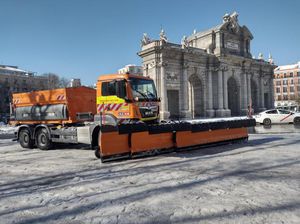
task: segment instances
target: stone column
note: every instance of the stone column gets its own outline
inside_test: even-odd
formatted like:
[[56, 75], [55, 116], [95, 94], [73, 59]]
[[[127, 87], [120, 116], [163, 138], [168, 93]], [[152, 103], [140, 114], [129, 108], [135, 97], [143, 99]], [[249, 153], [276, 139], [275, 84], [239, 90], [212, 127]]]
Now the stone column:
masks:
[[161, 98], [160, 111], [160, 119], [164, 120], [169, 118], [170, 114], [168, 110], [168, 103], [167, 92], [166, 77], [165, 72], [165, 68], [167, 65], [168, 64], [164, 63], [165, 62], [161, 63], [160, 84], [160, 94]]
[[247, 108], [250, 103], [251, 97], [252, 97], [251, 94], [251, 74], [249, 73], [247, 73], [246, 77], [247, 75]]
[[264, 96], [264, 78], [263, 74], [261, 74], [259, 79], [260, 91], [260, 106], [259, 111], [263, 111], [267, 109], [265, 107]]
[[270, 108], [267, 109], [270, 109], [275, 107], [274, 102], [275, 101], [274, 96], [274, 84], [273, 75], [271, 74], [269, 79], [270, 87]]
[[247, 79], [247, 75], [246, 71], [242, 71], [241, 74], [241, 79], [242, 77], [241, 82], [242, 82], [241, 85], [241, 96], [242, 100], [241, 109], [241, 114], [246, 115], [247, 115], [248, 110], [247, 105], [248, 107], [248, 96]]
[[224, 108], [223, 95], [224, 94], [223, 87], [223, 72], [221, 68], [219, 68], [218, 73], [218, 109], [216, 111], [216, 116], [219, 117], [223, 117], [225, 114]]
[[223, 74], [223, 98], [224, 104], [225, 116], [230, 116], [231, 114], [231, 112], [229, 108], [228, 107], [228, 88], [227, 84], [228, 78], [228, 69], [224, 69]]
[[215, 110], [213, 108], [213, 98], [212, 81], [212, 76], [213, 70], [211, 69], [210, 68], [207, 72], [207, 98], [206, 96], [207, 100], [207, 108], [206, 113], [208, 117], [214, 117], [215, 115]]
[[189, 110], [189, 99], [188, 82], [188, 63], [184, 63], [183, 68], [182, 81], [181, 86], [182, 84], [182, 101], [183, 99], [182, 105], [181, 116], [185, 118], [191, 118], [191, 112]]

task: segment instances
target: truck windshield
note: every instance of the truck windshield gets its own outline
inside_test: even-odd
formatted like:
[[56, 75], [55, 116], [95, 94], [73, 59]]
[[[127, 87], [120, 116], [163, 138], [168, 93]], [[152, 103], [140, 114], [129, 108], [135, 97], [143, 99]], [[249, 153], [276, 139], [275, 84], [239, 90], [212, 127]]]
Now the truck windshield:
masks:
[[132, 88], [132, 93], [134, 98], [137, 97], [140, 99], [152, 100], [156, 100], [157, 99], [157, 95], [155, 86], [153, 80], [142, 79], [134, 78], [130, 78], [129, 81]]

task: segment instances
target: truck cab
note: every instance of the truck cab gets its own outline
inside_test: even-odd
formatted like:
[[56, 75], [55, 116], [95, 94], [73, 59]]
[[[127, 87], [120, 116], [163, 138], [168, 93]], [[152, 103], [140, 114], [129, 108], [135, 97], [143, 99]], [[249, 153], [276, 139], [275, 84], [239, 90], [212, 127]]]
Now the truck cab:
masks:
[[159, 120], [159, 104], [160, 100], [157, 96], [157, 92], [153, 80], [147, 77], [129, 74], [113, 74], [109, 75], [103, 75], [98, 78], [97, 87], [97, 113], [101, 115], [110, 115], [119, 121], [126, 120], [139, 120], [147, 122], [153, 122]]

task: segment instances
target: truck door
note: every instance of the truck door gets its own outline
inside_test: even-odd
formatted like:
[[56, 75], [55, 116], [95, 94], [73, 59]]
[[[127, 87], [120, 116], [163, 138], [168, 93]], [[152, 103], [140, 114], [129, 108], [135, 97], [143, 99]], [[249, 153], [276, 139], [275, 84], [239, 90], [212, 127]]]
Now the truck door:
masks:
[[129, 107], [125, 100], [127, 95], [126, 86], [126, 81], [124, 80], [112, 80], [110, 81], [102, 82], [101, 87], [101, 96], [97, 97], [97, 104], [98, 112], [107, 113], [114, 115], [117, 118], [127, 118], [129, 115]]

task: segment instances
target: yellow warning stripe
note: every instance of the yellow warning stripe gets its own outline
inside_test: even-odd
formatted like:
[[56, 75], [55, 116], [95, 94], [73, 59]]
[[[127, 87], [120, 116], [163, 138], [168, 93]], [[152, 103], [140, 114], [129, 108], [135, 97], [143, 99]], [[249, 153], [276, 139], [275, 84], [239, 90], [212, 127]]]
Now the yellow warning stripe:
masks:
[[116, 96], [99, 96], [101, 97], [97, 97], [97, 104], [103, 104], [118, 103], [124, 103], [125, 101], [125, 100]]

